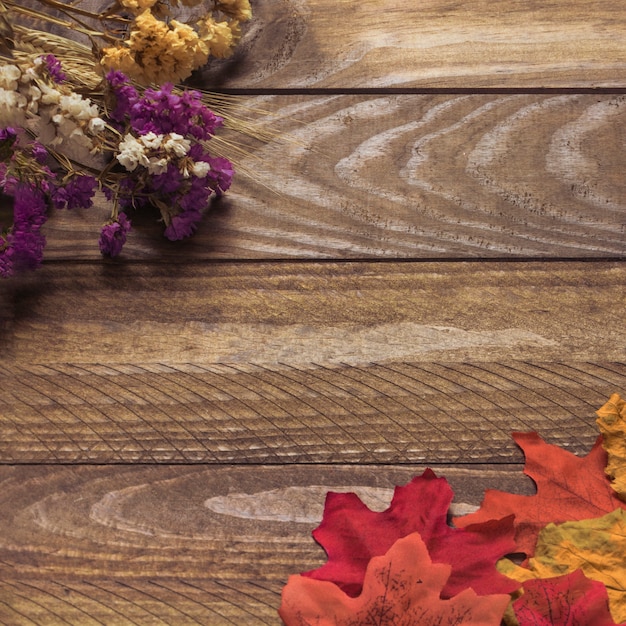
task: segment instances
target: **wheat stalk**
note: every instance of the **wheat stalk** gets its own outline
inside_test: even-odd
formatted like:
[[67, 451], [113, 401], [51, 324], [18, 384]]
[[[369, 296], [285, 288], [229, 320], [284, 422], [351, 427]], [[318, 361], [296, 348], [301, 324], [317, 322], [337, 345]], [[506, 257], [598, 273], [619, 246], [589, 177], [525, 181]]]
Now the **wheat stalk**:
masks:
[[102, 80], [102, 76], [97, 72], [92, 50], [87, 46], [71, 39], [20, 25], [13, 25], [14, 41], [13, 57], [18, 61], [27, 61], [42, 54], [52, 54], [61, 61], [63, 69], [71, 83], [81, 90], [95, 91]]

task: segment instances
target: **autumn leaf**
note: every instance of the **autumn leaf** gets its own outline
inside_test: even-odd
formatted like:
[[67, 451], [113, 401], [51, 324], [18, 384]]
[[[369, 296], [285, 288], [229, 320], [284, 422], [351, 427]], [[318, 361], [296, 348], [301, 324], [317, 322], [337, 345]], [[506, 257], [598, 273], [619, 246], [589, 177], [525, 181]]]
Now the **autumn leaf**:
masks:
[[[560, 524], [550, 524], [539, 534], [534, 558], [529, 559], [526, 567], [515, 565], [509, 559], [504, 559], [497, 564], [499, 570], [519, 582], [528, 580], [549, 578], [573, 572], [579, 569], [590, 579], [603, 583], [607, 590], [611, 614], [619, 622], [626, 621], [626, 510], [617, 509], [612, 512], [599, 518]], [[585, 623], [596, 625], [594, 621]]]
[[601, 436], [587, 456], [579, 457], [556, 446], [545, 443], [536, 433], [514, 433], [513, 438], [526, 454], [525, 473], [536, 482], [537, 492], [534, 496], [517, 495], [495, 490], [487, 490], [479, 511], [453, 520], [461, 528], [514, 514], [515, 536], [518, 550], [530, 556], [534, 553], [536, 540], [539, 533], [547, 524], [594, 518], [612, 511], [618, 507], [626, 508], [626, 504], [619, 499], [604, 471], [607, 459]]
[[603, 446], [608, 454], [608, 461], [605, 471], [607, 475], [612, 481], [612, 487], [622, 500], [626, 500], [626, 402], [617, 394], [613, 394], [607, 403], [596, 412], [598, 416], [597, 423], [603, 436]]
[[443, 597], [450, 597], [471, 586], [480, 595], [495, 593], [509, 593], [518, 587], [496, 571], [495, 564], [498, 559], [516, 550], [513, 538], [513, 521], [510, 517], [460, 529], [449, 527], [446, 516], [454, 494], [446, 479], [436, 477], [432, 470], [426, 470], [423, 475], [415, 478], [405, 486], [396, 487], [390, 506], [384, 512], [373, 512], [353, 493], [328, 493], [323, 519], [313, 536], [327, 552], [328, 562], [318, 569], [303, 573], [303, 576], [335, 583], [346, 593], [353, 597], [360, 594], [367, 566], [372, 557], [384, 555], [398, 539], [418, 531], [428, 548], [433, 563], [451, 563], [452, 573], [443, 590]]
[[432, 564], [425, 543], [417, 532], [395, 542], [386, 555], [373, 558], [367, 567], [361, 595], [353, 599], [331, 582], [314, 580], [300, 575], [291, 576], [283, 590], [279, 614], [286, 626], [442, 626], [446, 625], [483, 626], [498, 626], [511, 597], [503, 594], [479, 596], [469, 588], [450, 599], [441, 599], [440, 594], [451, 572], [451, 566], [446, 564]]
[[524, 582], [522, 596], [512, 603], [515, 616], [520, 626], [530, 625], [537, 626], [578, 626], [582, 625], [603, 626], [619, 626], [614, 622], [610, 612], [607, 591], [604, 584], [588, 579], [580, 569], [569, 574], [545, 579], [534, 579]]

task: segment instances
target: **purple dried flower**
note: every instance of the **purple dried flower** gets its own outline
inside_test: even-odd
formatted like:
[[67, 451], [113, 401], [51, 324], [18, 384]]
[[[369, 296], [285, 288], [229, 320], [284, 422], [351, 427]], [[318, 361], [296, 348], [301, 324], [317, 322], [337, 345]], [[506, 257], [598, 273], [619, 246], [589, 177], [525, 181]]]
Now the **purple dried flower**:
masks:
[[12, 261], [13, 267], [13, 271], [30, 270], [34, 270], [40, 266], [43, 258], [43, 252], [46, 242], [45, 236], [38, 230], [33, 231], [15, 232], [10, 236], [10, 240], [13, 251]]
[[52, 54], [45, 55], [43, 58], [48, 73], [52, 80], [58, 84], [64, 82], [67, 78], [66, 74], [62, 70], [62, 66], [60, 61]]
[[43, 193], [31, 185], [24, 183], [18, 183], [15, 188], [15, 195], [13, 211], [14, 215], [14, 222], [8, 234], [4, 237], [0, 236], [0, 276], [8, 277], [23, 269], [35, 269], [41, 264], [46, 240], [40, 229], [45, 222], [47, 205]]
[[117, 192], [113, 194], [113, 197], [117, 197], [121, 205], [125, 208], [131, 208], [135, 206], [141, 206], [143, 203], [143, 199], [134, 197], [138, 186], [138, 182], [133, 176], [129, 175], [119, 180]]
[[15, 128], [9, 126], [4, 128], [0, 129], [0, 142], [9, 141], [12, 143], [17, 139], [17, 132]]
[[164, 233], [165, 237], [172, 241], [180, 240], [189, 236], [195, 231], [202, 217], [200, 209], [188, 210], [172, 217], [170, 225], [165, 229]]
[[53, 206], [58, 209], [90, 208], [93, 204], [92, 200], [96, 189], [97, 183], [96, 179], [91, 176], [85, 175], [74, 175], [65, 186], [56, 188], [52, 194]]
[[196, 91], [185, 91], [180, 97], [181, 106], [187, 111], [188, 121], [187, 133], [199, 140], [206, 140], [210, 138], [223, 123], [223, 119], [217, 115], [202, 103], [202, 95]]
[[220, 195], [229, 189], [234, 175], [234, 169], [232, 164], [228, 159], [221, 157], [214, 157], [205, 152], [201, 144], [194, 144], [189, 151], [189, 157], [195, 162], [205, 162], [209, 164], [210, 168], [207, 174], [203, 179], [203, 183], [216, 194]]
[[131, 108], [137, 100], [138, 94], [134, 86], [130, 84], [128, 78], [121, 72], [116, 70], [112, 70], [105, 76], [108, 81], [114, 97], [114, 107], [111, 113], [109, 113], [109, 117], [116, 122], [123, 122], [126, 117], [130, 114]]
[[33, 158], [42, 166], [47, 160], [48, 156], [48, 152], [44, 145], [37, 141], [34, 141], [31, 149]]
[[196, 91], [186, 91], [179, 95], [172, 93], [173, 85], [168, 83], [164, 85], [158, 90], [146, 89], [142, 98], [138, 99], [131, 108], [130, 121], [133, 130], [141, 135], [150, 132], [165, 135], [171, 133], [177, 133], [183, 136], [190, 135], [199, 140], [209, 139], [223, 122], [222, 118], [218, 117], [202, 103], [201, 94]]
[[38, 181], [39, 188], [41, 192], [50, 196], [55, 189], [56, 178], [56, 174], [51, 171], [50, 168], [46, 166], [42, 166], [40, 175], [41, 177]]
[[101, 232], [99, 243], [100, 250], [102, 254], [112, 257], [116, 257], [120, 253], [127, 238], [127, 234], [131, 228], [131, 222], [127, 218], [125, 213], [118, 213], [117, 220], [103, 226]]
[[11, 127], [8, 127], [0, 129], [0, 161], [7, 161], [13, 154], [13, 147], [17, 139], [17, 131]]
[[[148, 152], [151, 166], [143, 167], [118, 179], [115, 190], [109, 190], [109, 197], [113, 196], [122, 212], [138, 209], [150, 204], [157, 207], [166, 223], [165, 236], [172, 240], [183, 239], [194, 232], [213, 193], [220, 195], [230, 187], [233, 171], [232, 164], [227, 159], [212, 157], [205, 149], [203, 143], [214, 135], [217, 128], [223, 124], [222, 118], [214, 114], [202, 101], [202, 94], [197, 91], [177, 91], [170, 82], [157, 89], [148, 88], [138, 93], [124, 74], [113, 70], [107, 74], [111, 98], [107, 102], [110, 119], [123, 134], [129, 134], [145, 145], [144, 153]], [[103, 253], [115, 256], [120, 252], [131, 224], [121, 215], [119, 220], [104, 226], [100, 240], [100, 247]], [[175, 134], [181, 136], [187, 145], [185, 155], [180, 155], [161, 147], [162, 138]], [[148, 133], [154, 133], [158, 138], [145, 137]]]
[[151, 187], [157, 192], [161, 194], [172, 194], [178, 191], [182, 183], [182, 176], [178, 168], [173, 164], [169, 162], [166, 172], [152, 177], [151, 182]]
[[46, 220], [46, 212], [47, 206], [44, 194], [33, 186], [25, 183], [18, 183], [15, 190], [14, 201], [14, 218], [13, 233], [40, 228]]
[[212, 191], [206, 184], [204, 179], [196, 178], [192, 178], [187, 190], [183, 195], [182, 193], [179, 199], [179, 204], [183, 211], [199, 211], [206, 208]]
[[210, 162], [211, 168], [207, 176], [209, 186], [219, 195], [228, 190], [231, 184], [234, 173], [234, 170], [232, 164], [228, 159], [221, 157], [211, 157], [208, 161]]

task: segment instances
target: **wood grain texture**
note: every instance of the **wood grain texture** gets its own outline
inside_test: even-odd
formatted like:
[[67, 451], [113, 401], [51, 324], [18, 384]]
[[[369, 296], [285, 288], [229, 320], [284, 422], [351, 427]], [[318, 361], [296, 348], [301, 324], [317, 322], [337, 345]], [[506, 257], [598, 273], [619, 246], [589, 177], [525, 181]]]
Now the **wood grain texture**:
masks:
[[59, 625], [84, 626], [169, 626], [173, 624], [184, 626], [279, 626], [282, 622], [277, 615], [282, 585], [276, 582], [248, 582], [196, 579], [161, 578], [157, 581], [151, 579], [95, 578], [89, 580], [57, 578], [51, 579], [10, 579], [0, 580], [0, 624], [7, 626]]
[[277, 625], [281, 589], [290, 574], [316, 567], [326, 559], [309, 534], [319, 522], [327, 490], [355, 491], [376, 511], [386, 508], [394, 487], [431, 466], [456, 490], [455, 512], [472, 511], [489, 487], [530, 495], [534, 486], [521, 472], [522, 455], [511, 439], [511, 431], [537, 431], [549, 442], [584, 455], [597, 437], [594, 412], [615, 392], [626, 395], [626, 191], [623, 174], [626, 139], [626, 5], [585, 0], [467, 2], [379, 0], [252, 0], [255, 15], [236, 54], [193, 78], [202, 87], [242, 93], [229, 107], [234, 117], [248, 117], [260, 139], [224, 132], [219, 140], [236, 156], [238, 175], [228, 195], [212, 205], [196, 236], [184, 242], [166, 243], [151, 216], [133, 216], [134, 231], [119, 261], [103, 261], [96, 246], [104, 207], [67, 214], [59, 211], [46, 223], [47, 261], [37, 274], [0, 283], [0, 625]]
[[[175, 244], [164, 239], [155, 215], [132, 217], [135, 226], [122, 257], [146, 260], [185, 259], [356, 258], [624, 257], [626, 253], [626, 191], [622, 168], [626, 158], [626, 96], [566, 95], [487, 95], [431, 96], [409, 95], [376, 96], [287, 96], [236, 100], [232, 114], [241, 118], [248, 116], [267, 140], [260, 141], [225, 132], [221, 140], [243, 143], [235, 153], [238, 172], [233, 186], [224, 199], [214, 204], [195, 236]], [[47, 223], [47, 259], [100, 259], [97, 238], [110, 209], [101, 206], [81, 212], [57, 212]]]
[[74, 266], [69, 276], [65, 264], [45, 268], [20, 287], [5, 288], [2, 304], [3, 351], [0, 372], [1, 435], [0, 456], [4, 462], [383, 462], [484, 462], [521, 459], [509, 436], [512, 430], [532, 430], [581, 452], [597, 437], [594, 412], [614, 393], [626, 388], [623, 286], [626, 267], [620, 262], [599, 263], [412, 263], [270, 264]]
[[468, 463], [521, 461], [522, 456], [510, 437], [512, 431], [537, 431], [549, 441], [580, 453], [588, 449], [598, 436], [594, 413], [612, 394], [626, 389], [626, 366], [618, 363], [543, 362], [425, 363], [394, 361], [385, 364], [356, 367], [280, 367], [228, 365], [89, 364], [18, 367], [3, 375], [0, 457], [4, 463], [101, 462], [265, 463], [314, 462], [384, 463], [449, 462]]
[[544, 2], [516, 2], [512, 0], [483, 1], [469, 3], [432, 0], [417, 3], [400, 0], [371, 0], [355, 3], [350, 0], [257, 0], [252, 3], [255, 17], [248, 27], [238, 53], [227, 63], [216, 63], [204, 77], [207, 84], [245, 88], [262, 86], [266, 88], [323, 86], [340, 88], [406, 86], [448, 87], [515, 86], [532, 87], [555, 86], [624, 86], [626, 75], [624, 56], [626, 11], [620, 4], [585, 0], [551, 0]]
[[[321, 519], [326, 491], [355, 491], [373, 510], [384, 510], [389, 504], [394, 486], [422, 473], [424, 467], [354, 467], [321, 465], [313, 467], [285, 466], [279, 471], [270, 467], [229, 468], [177, 467], [73, 467], [0, 467], [0, 622], [11, 625], [52, 623], [87, 624], [280, 624], [276, 611], [280, 602], [280, 590], [289, 575], [322, 565], [325, 555], [309, 534]], [[518, 493], [533, 494], [532, 482], [522, 476], [518, 465], [464, 469], [442, 466], [436, 472], [447, 477], [456, 494], [454, 509], [461, 513], [480, 503], [485, 488], [499, 488]]]
[[374, 262], [332, 263], [314, 262], [292, 263], [152, 264], [135, 263], [85, 264], [51, 264], [21, 281], [1, 283], [2, 358], [26, 365], [61, 363], [230, 363], [249, 364], [366, 363], [397, 359], [429, 361], [444, 357], [448, 360], [496, 360], [500, 357], [589, 360], [621, 360], [624, 356], [624, 285], [626, 278], [626, 264], [616, 261], [583, 263], [543, 262], [378, 263]]

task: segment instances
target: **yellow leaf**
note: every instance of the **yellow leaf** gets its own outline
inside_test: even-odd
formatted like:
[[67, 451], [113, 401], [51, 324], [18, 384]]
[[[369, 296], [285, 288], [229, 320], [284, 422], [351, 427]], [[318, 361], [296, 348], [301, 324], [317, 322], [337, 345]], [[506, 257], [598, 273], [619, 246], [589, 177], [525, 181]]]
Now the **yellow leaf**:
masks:
[[604, 583], [607, 589], [611, 613], [616, 623], [626, 622], [626, 568], [625, 564], [626, 544], [626, 510], [617, 509], [603, 517], [575, 522], [567, 522], [559, 525], [549, 524], [539, 535], [535, 556], [528, 560], [527, 567], [517, 566], [506, 558], [498, 562], [498, 571], [519, 582], [523, 582], [531, 578], [542, 579], [567, 574], [579, 569], [590, 579]]
[[617, 394], [613, 394], [607, 403], [596, 412], [598, 416], [597, 423], [603, 436], [603, 446], [608, 454], [608, 461], [605, 472], [612, 480], [612, 486], [620, 498], [626, 501], [626, 402]]

